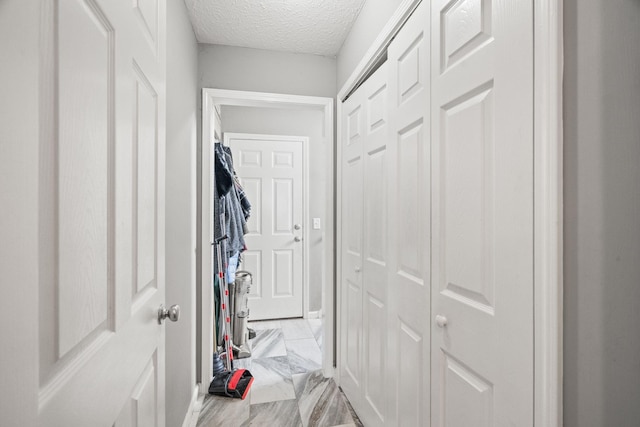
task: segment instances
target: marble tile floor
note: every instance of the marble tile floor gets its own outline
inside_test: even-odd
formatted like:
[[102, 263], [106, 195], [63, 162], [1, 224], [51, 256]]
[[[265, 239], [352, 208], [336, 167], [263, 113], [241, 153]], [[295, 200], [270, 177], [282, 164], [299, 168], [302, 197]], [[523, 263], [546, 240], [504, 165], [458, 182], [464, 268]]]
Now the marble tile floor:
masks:
[[287, 319], [285, 320], [252, 322], [248, 325], [256, 331], [256, 337], [249, 341], [252, 354], [250, 358], [236, 360], [235, 366], [249, 369], [255, 378], [248, 397], [244, 400], [206, 395], [198, 407], [197, 427], [243, 427], [248, 426], [281, 427], [354, 427], [362, 425], [346, 398], [333, 379], [323, 377], [321, 368], [322, 322], [318, 319]]

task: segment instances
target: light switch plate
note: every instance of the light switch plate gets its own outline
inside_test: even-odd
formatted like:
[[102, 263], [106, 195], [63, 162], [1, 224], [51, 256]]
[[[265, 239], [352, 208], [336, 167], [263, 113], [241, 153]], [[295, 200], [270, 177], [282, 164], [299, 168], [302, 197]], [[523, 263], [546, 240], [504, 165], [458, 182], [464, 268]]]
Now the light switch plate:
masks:
[[321, 223], [320, 218], [313, 218], [313, 229], [318, 230], [321, 228]]

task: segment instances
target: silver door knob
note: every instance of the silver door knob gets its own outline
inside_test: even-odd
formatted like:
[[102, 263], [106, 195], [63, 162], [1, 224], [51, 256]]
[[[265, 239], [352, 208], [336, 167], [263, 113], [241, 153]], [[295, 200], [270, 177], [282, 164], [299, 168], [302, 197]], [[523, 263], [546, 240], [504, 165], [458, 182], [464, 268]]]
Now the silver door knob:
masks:
[[163, 305], [161, 305], [158, 311], [158, 324], [162, 324], [163, 320], [167, 318], [174, 322], [178, 321], [180, 316], [180, 309], [179, 305], [173, 305], [168, 309]]
[[295, 242], [299, 242], [303, 239], [297, 236], [295, 236], [294, 239]]
[[355, 268], [355, 272], [357, 273], [361, 271], [361, 268], [357, 266]]
[[446, 317], [442, 315], [436, 315], [435, 317], [435, 321], [438, 327], [443, 328], [446, 326], [448, 321]]
[[295, 230], [299, 230], [301, 229], [301, 225], [299, 224], [295, 224], [294, 227]]

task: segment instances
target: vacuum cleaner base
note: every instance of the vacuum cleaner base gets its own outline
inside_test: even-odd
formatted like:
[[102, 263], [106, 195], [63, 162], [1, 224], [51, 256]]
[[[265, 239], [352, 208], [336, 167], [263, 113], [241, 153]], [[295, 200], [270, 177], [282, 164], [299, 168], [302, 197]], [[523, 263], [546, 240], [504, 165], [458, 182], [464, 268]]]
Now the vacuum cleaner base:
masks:
[[244, 400], [248, 393], [254, 379], [250, 372], [245, 369], [236, 369], [230, 372], [226, 371], [222, 372], [214, 376], [211, 382], [208, 390], [210, 394], [226, 397], [237, 398]]

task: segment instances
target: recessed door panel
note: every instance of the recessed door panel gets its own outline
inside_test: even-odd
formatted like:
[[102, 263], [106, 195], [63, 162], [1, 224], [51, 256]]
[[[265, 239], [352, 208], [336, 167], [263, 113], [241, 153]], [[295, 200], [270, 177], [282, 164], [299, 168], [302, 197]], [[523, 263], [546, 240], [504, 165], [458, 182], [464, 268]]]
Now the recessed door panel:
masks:
[[262, 255], [262, 250], [247, 249], [242, 255], [243, 261], [242, 269], [251, 272], [252, 276], [252, 283], [251, 283], [249, 296], [252, 298], [262, 298], [263, 294], [264, 273]]
[[156, 424], [156, 417], [155, 408], [157, 404], [156, 400], [157, 378], [157, 370], [154, 356], [154, 358], [144, 370], [143, 373], [135, 387], [131, 397], [132, 409], [132, 417], [135, 422], [134, 426], [151, 426]]
[[398, 101], [398, 105], [403, 104], [416, 93], [421, 91], [426, 83], [424, 79], [427, 76], [425, 66], [427, 63], [425, 55], [428, 55], [428, 50], [425, 46], [424, 41], [424, 32], [419, 31], [413, 40], [403, 40], [402, 47], [396, 42], [396, 49], [403, 49], [403, 51], [398, 53], [399, 57], [393, 59], [397, 68], [397, 82], [392, 82], [397, 85]]
[[420, 333], [415, 330], [398, 318], [394, 325], [398, 339], [396, 344], [398, 352], [402, 357], [402, 361], [398, 366], [398, 380], [395, 385], [394, 394], [395, 401], [398, 402], [397, 419], [399, 426], [420, 426], [425, 425], [425, 390], [423, 382], [425, 371], [429, 371], [429, 366], [425, 364], [424, 340]]
[[348, 322], [346, 326], [346, 341], [344, 361], [344, 366], [348, 374], [355, 385], [359, 387], [361, 368], [361, 355], [360, 346], [362, 330], [362, 293], [360, 287], [347, 281], [346, 298], [346, 310]]
[[135, 205], [135, 239], [134, 244], [136, 248], [136, 277], [135, 294], [139, 293], [148, 286], [154, 286], [155, 281], [156, 225], [155, 206], [156, 202], [157, 124], [157, 95], [146, 75], [139, 65], [134, 64], [134, 72], [136, 76], [134, 107], [134, 131], [133, 140], [135, 163], [134, 177], [135, 183], [134, 193]]
[[356, 104], [356, 107], [349, 111], [347, 115], [346, 125], [347, 133], [347, 138], [346, 145], [352, 145], [361, 135], [361, 106]]
[[[237, 166], [245, 168], [252, 167], [262, 167], [262, 152], [257, 150], [247, 149], [238, 149], [239, 156], [239, 162]], [[241, 179], [247, 179], [242, 177], [241, 177]]]
[[442, 47], [440, 60], [442, 71], [460, 61], [473, 52], [492, 40], [492, 0], [452, 0], [441, 12], [441, 33]]
[[385, 83], [381, 87], [376, 90], [373, 94], [368, 97], [367, 114], [368, 112], [368, 132], [370, 133], [386, 123], [388, 121], [387, 117], [388, 113], [386, 92], [387, 94], [387, 87]]
[[423, 181], [428, 167], [424, 162], [424, 151], [429, 149], [425, 143], [424, 124], [422, 118], [397, 134], [397, 179], [396, 196], [398, 200], [397, 210], [402, 214], [402, 220], [397, 223], [398, 238], [402, 243], [396, 254], [399, 273], [420, 284], [424, 283], [423, 272], [425, 268], [424, 261], [425, 249], [424, 234], [420, 232], [429, 226], [425, 220], [429, 218], [429, 212], [425, 212], [423, 201], [426, 189]]
[[372, 153], [368, 153], [367, 168], [367, 178], [364, 183], [366, 189], [366, 193], [364, 231], [366, 235], [367, 246], [366, 247], [366, 258], [368, 262], [373, 262], [383, 266], [385, 265], [387, 256], [387, 219], [386, 208], [387, 202], [386, 198], [387, 170], [385, 152], [386, 147], [382, 147]]
[[157, 50], [158, 36], [158, 5], [156, 1], [152, 0], [133, 0], [133, 6], [134, 14], [138, 20], [138, 29], [143, 32], [149, 44], [154, 51]]
[[294, 209], [294, 183], [292, 179], [284, 178], [273, 179], [272, 186], [272, 202], [273, 214], [271, 215], [272, 221], [272, 235], [290, 235], [293, 233]]
[[472, 422], [474, 426], [483, 427], [495, 426], [493, 415], [493, 385], [466, 366], [448, 354], [442, 353], [441, 364], [443, 368], [442, 373], [442, 395], [440, 399], [443, 403], [443, 425], [450, 426], [462, 426]]
[[272, 272], [272, 281], [273, 285], [272, 290], [272, 296], [276, 298], [293, 297], [294, 281], [294, 255], [292, 250], [274, 250], [271, 257], [273, 263]]
[[475, 90], [450, 104], [442, 112], [443, 135], [440, 162], [442, 173], [442, 235], [448, 237], [441, 251], [445, 277], [441, 284], [443, 294], [493, 314], [494, 274], [494, 216], [495, 158], [493, 127], [494, 117], [491, 85], [485, 85], [479, 90]]
[[364, 392], [367, 401], [369, 405], [373, 410], [378, 421], [381, 423], [385, 423], [385, 418], [387, 397], [384, 371], [385, 367], [387, 346], [385, 344], [387, 335], [386, 332], [387, 327], [386, 322], [386, 308], [384, 303], [368, 293], [366, 302], [367, 320], [365, 327], [366, 341], [365, 362], [366, 370], [365, 374], [366, 378], [366, 383]]
[[349, 225], [344, 231], [347, 236], [347, 249], [352, 255], [359, 256], [362, 252], [362, 226], [361, 228], [363, 214], [362, 210], [363, 204], [362, 162], [360, 156], [348, 162], [346, 166], [345, 177], [348, 180], [349, 184], [345, 189], [346, 196], [344, 209], [348, 217]]
[[[113, 216], [109, 205], [113, 197], [113, 165], [109, 160], [113, 154], [114, 142], [111, 135], [114, 124], [111, 111], [114, 100], [113, 84], [114, 78], [114, 37], [112, 25], [99, 7], [93, 3], [83, 6], [68, 2], [59, 6], [58, 17], [60, 22], [58, 80], [59, 89], [58, 134], [56, 141], [57, 174], [55, 192], [57, 199], [57, 220], [56, 235], [58, 252], [56, 281], [57, 341], [56, 360], [62, 357], [86, 339], [95, 340], [96, 334], [111, 327], [109, 320], [112, 316], [108, 301], [114, 290], [111, 272], [113, 268]], [[83, 41], [74, 35], [79, 30], [83, 35]], [[77, 72], [84, 69], [87, 74]], [[93, 96], [80, 96], [89, 93]]]

